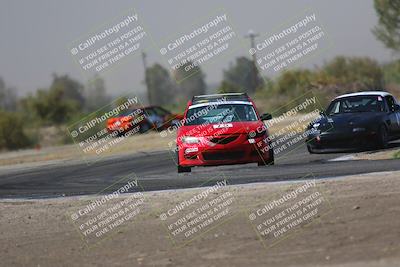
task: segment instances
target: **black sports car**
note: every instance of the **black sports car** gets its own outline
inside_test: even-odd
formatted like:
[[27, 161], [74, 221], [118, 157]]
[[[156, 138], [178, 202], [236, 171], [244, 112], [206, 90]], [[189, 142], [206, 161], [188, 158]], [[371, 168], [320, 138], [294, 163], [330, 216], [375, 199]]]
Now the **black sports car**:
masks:
[[390, 93], [379, 91], [371, 91], [348, 94], [339, 96], [332, 101], [325, 112], [321, 112], [321, 116], [310, 124], [307, 129], [307, 137], [306, 141], [308, 150], [311, 153], [325, 152], [328, 149], [343, 149], [348, 148], [352, 149], [367, 148], [386, 148], [389, 141], [400, 138], [400, 106], [394, 97]]

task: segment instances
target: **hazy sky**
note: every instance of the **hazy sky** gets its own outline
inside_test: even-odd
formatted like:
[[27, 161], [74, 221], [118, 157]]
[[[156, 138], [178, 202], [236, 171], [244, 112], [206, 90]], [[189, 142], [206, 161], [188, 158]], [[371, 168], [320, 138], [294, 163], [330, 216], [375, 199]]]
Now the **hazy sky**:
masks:
[[[391, 52], [375, 39], [370, 30], [378, 23], [372, 0], [308, 0], [281, 0], [277, 1], [255, 0], [240, 1], [224, 0], [179, 1], [175, 0], [160, 1], [150, 0], [137, 1], [121, 0], [87, 0], [83, 1], [73, 0], [64, 1], [54, 0], [3, 0], [0, 5], [0, 75], [9, 86], [16, 86], [20, 95], [50, 85], [52, 73], [68, 74], [84, 83], [86, 79], [72, 59], [68, 44], [109, 20], [118, 16], [129, 8], [134, 8], [147, 26], [146, 31], [156, 40], [181, 32], [184, 28], [218, 8], [223, 7], [236, 24], [235, 32], [245, 35], [250, 28], [262, 34], [267, 33], [308, 7], [315, 12], [329, 34], [333, 44], [332, 48], [307, 62], [304, 66], [314, 66], [337, 55], [360, 56], [368, 56], [383, 62], [391, 60], [392, 56]], [[128, 91], [143, 91], [143, 69], [140, 57], [131, 57], [111, 71], [104, 74], [108, 91], [114, 95]], [[217, 83], [222, 76], [222, 71], [238, 55], [247, 55], [247, 50], [239, 51], [231, 57], [219, 60], [203, 69], [208, 83]], [[154, 48], [148, 47], [146, 51], [148, 55], [148, 63], [165, 62]]]

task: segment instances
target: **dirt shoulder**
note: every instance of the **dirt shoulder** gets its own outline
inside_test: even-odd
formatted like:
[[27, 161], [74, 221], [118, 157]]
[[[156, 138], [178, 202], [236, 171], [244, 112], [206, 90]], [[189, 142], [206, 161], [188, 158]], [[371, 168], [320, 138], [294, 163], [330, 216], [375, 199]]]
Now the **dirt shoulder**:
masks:
[[[102, 209], [113, 207], [126, 199], [145, 199], [136, 206], [140, 211], [132, 220], [118, 226], [101, 238], [87, 239], [79, 232], [79, 224], [74, 223], [69, 216], [101, 197], [78, 197], [38, 200], [4, 200], [0, 202], [0, 237], [1, 247], [0, 252], [1, 266], [353, 266], [398, 266], [400, 261], [400, 209], [398, 204], [400, 200], [400, 172], [390, 172], [350, 176], [329, 180], [318, 180], [315, 185], [329, 203], [329, 209], [323, 208], [327, 213], [315, 215], [308, 224], [300, 224], [289, 231], [279, 243], [273, 239], [264, 239], [257, 234], [257, 228], [248, 215], [274, 200], [306, 183], [265, 183], [246, 185], [228, 186], [222, 191], [208, 191], [214, 200], [228, 193], [234, 200], [228, 207], [232, 216], [228, 216], [216, 224], [203, 231], [192, 235], [193, 239], [186, 239], [182, 236], [173, 237], [168, 227], [170, 222], [160, 220], [159, 215], [172, 209], [208, 188], [154, 192], [146, 192], [138, 198], [138, 194], [127, 194], [109, 201]], [[287, 202], [281, 207], [291, 207], [291, 203]]]
[[359, 153], [354, 156], [355, 159], [364, 160], [380, 160], [389, 159], [400, 158], [400, 149], [396, 148], [392, 149], [391, 149], [384, 151], [377, 151], [369, 152]]
[[91, 160], [96, 160], [102, 157], [108, 157], [118, 155], [130, 154], [142, 152], [147, 152], [164, 150], [168, 149], [168, 144], [175, 139], [175, 134], [170, 134], [164, 137], [160, 137], [160, 134], [156, 132], [149, 132], [149, 133], [127, 137], [117, 145], [99, 155], [85, 155], [77, 144], [65, 145], [51, 147], [47, 147], [40, 149], [30, 149], [18, 151], [6, 152], [0, 154], [0, 166], [6, 166], [31, 163], [49, 163], [58, 161]]

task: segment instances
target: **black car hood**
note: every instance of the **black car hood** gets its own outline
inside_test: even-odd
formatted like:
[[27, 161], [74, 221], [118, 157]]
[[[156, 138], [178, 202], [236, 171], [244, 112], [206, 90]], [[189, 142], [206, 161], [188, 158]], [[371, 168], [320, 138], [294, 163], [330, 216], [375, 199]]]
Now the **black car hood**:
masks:
[[351, 128], [356, 127], [369, 127], [374, 125], [378, 118], [382, 117], [382, 114], [374, 112], [360, 112], [356, 113], [346, 113], [338, 114], [331, 116], [325, 116], [319, 117], [321, 118], [315, 122], [320, 124], [319, 130], [326, 130], [331, 129], [342, 130]]

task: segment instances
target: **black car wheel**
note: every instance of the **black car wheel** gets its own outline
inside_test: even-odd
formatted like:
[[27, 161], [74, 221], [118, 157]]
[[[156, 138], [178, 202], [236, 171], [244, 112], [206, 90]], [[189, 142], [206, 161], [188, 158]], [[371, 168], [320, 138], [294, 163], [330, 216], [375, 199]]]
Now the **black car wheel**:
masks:
[[387, 129], [385, 125], [381, 125], [380, 130], [379, 128], [378, 139], [378, 144], [379, 148], [387, 148], [388, 146], [388, 133]]
[[307, 149], [310, 154], [315, 154], [315, 152], [311, 146], [312, 145], [307, 144]]
[[261, 166], [274, 165], [274, 153], [273, 149], [269, 149], [269, 159], [268, 161], [258, 162], [258, 166]]
[[178, 172], [179, 173], [187, 173], [191, 172], [191, 167], [184, 167], [179, 165], [177, 166]]
[[177, 150], [176, 154], [176, 158], [177, 168], [178, 173], [186, 173], [191, 172], [191, 167], [184, 167], [179, 165], [179, 152], [177, 147], [176, 152]]
[[140, 125], [139, 130], [140, 133], [147, 133], [145, 132], [149, 131], [150, 127], [149, 123], [145, 122], [144, 124]]

